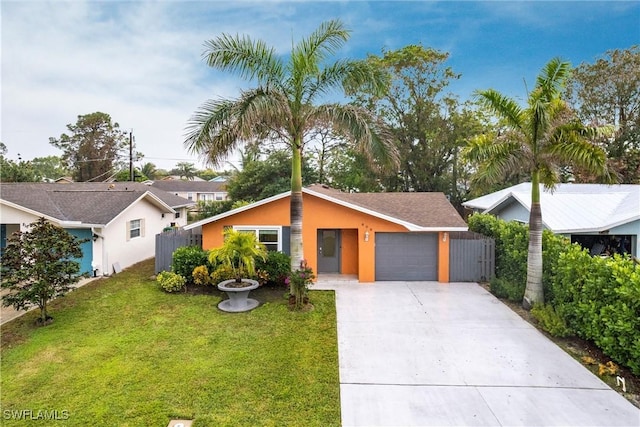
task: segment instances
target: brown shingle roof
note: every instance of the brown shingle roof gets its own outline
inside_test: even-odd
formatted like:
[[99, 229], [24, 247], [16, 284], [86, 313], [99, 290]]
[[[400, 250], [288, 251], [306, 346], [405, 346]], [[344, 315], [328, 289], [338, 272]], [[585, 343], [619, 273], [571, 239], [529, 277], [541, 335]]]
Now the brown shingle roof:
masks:
[[393, 193], [389, 192], [381, 193], [346, 193], [318, 184], [307, 187], [310, 191], [324, 195], [334, 199], [390, 217], [413, 224], [420, 227], [433, 228], [465, 228], [468, 226], [442, 192], [425, 192]]
[[142, 195], [148, 192], [153, 194], [169, 206], [175, 208], [193, 204], [185, 199], [139, 183], [68, 183], [64, 184], [48, 183], [3, 183], [0, 189], [0, 198], [9, 202], [62, 221], [77, 221], [88, 224], [107, 224]]

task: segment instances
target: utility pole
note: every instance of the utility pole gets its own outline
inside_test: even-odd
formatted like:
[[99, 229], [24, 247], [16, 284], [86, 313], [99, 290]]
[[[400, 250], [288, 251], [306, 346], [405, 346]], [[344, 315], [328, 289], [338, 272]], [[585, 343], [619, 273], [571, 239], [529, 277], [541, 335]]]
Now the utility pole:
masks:
[[134, 171], [133, 164], [133, 130], [131, 129], [129, 133], [129, 169], [130, 181], [133, 182], [135, 181]]

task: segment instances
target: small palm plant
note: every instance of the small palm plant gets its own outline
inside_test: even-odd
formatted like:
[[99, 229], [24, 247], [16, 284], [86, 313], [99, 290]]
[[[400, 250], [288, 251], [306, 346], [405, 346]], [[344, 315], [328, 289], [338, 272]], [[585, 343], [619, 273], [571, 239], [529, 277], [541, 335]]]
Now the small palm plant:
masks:
[[267, 251], [266, 247], [259, 241], [254, 233], [250, 232], [241, 232], [230, 229], [225, 232], [224, 244], [221, 247], [214, 249], [210, 252], [209, 259], [211, 263], [221, 263], [232, 268], [237, 283], [240, 282], [244, 273], [252, 277], [255, 273], [255, 258], [266, 259]]

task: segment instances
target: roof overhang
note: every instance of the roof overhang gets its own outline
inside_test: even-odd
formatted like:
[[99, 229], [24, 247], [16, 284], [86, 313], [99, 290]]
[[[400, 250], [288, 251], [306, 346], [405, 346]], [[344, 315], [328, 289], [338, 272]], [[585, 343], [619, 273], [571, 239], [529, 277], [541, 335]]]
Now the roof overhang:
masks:
[[39, 218], [43, 218], [46, 220], [63, 228], [82, 228], [99, 227], [103, 227], [105, 224], [100, 224], [84, 223], [80, 221], [74, 221], [62, 220], [42, 213], [11, 202], [6, 200], [0, 200], [0, 204], [3, 204]]

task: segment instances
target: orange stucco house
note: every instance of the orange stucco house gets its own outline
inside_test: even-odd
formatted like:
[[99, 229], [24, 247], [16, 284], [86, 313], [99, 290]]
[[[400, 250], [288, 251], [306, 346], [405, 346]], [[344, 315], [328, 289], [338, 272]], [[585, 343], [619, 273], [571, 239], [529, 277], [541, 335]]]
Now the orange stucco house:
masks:
[[[356, 275], [360, 282], [368, 282], [388, 280], [432, 280], [442, 282], [449, 282], [449, 232], [467, 230], [467, 225], [443, 193], [345, 193], [319, 184], [303, 188], [303, 251], [309, 266], [318, 274], [329, 273], [349, 275]], [[228, 226], [238, 230], [254, 231], [268, 249], [289, 253], [290, 224], [289, 191], [240, 208], [188, 225], [185, 229], [202, 228], [203, 249], [211, 249], [222, 245], [224, 231]]]

